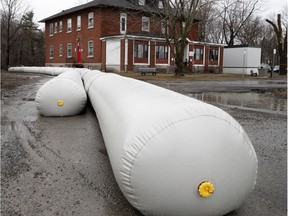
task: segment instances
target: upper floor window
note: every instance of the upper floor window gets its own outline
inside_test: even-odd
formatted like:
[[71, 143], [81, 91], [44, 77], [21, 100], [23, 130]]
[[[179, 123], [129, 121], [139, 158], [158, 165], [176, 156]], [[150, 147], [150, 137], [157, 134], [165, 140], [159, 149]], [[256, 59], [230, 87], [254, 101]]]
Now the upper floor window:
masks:
[[161, 30], [164, 35], [167, 35], [168, 33], [168, 20], [164, 20], [166, 19], [162, 20], [161, 21]]
[[140, 5], [144, 6], [145, 4], [145, 0], [139, 0], [139, 5]]
[[54, 46], [52, 45], [50, 45], [50, 58], [51, 60], [54, 56]]
[[68, 43], [67, 46], [67, 58], [72, 58], [72, 43]]
[[81, 30], [81, 16], [77, 16], [77, 31]]
[[63, 24], [61, 20], [59, 23], [59, 32], [62, 32]]
[[148, 17], [142, 17], [142, 31], [148, 31], [149, 33], [150, 29], [150, 18]]
[[90, 12], [88, 15], [88, 28], [93, 28], [94, 26], [94, 12]]
[[163, 9], [164, 8], [163, 1], [160, 0], [158, 3], [158, 7], [159, 9]]
[[52, 36], [53, 34], [53, 23], [50, 23], [49, 28], [49, 35]]
[[71, 32], [72, 30], [72, 19], [70, 18], [68, 19], [67, 20], [67, 33]]
[[120, 18], [120, 32], [121, 34], [125, 34], [126, 33], [127, 23], [127, 14], [123, 13], [121, 13]]
[[58, 31], [58, 24], [59, 23], [55, 22], [54, 27], [55, 28], [54, 33], [57, 33]]
[[94, 44], [93, 40], [89, 40], [91, 41], [88, 41], [88, 57], [93, 57], [94, 55]]

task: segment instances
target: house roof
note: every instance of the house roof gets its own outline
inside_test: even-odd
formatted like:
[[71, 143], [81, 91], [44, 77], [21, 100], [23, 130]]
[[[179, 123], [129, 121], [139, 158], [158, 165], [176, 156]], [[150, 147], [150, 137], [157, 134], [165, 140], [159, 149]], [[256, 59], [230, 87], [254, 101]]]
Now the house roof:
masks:
[[39, 21], [40, 22], [44, 22], [59, 17], [75, 12], [89, 8], [94, 7], [114, 7], [130, 9], [135, 9], [135, 0], [93, 0], [93, 1], [65, 10], [63, 10], [59, 13], [53, 15], [44, 19]]

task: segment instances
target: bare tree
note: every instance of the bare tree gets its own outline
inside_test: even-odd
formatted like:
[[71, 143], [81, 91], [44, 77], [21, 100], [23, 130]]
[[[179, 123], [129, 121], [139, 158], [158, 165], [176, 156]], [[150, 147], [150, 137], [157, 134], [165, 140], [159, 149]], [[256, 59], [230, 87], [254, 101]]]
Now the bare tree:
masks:
[[280, 59], [280, 69], [279, 73], [282, 75], [286, 75], [287, 73], [287, 21], [285, 26], [282, 26], [281, 15], [282, 14], [278, 14], [277, 16], [277, 20], [278, 21], [274, 22], [268, 19], [265, 20], [272, 26], [277, 38], [278, 52]]
[[228, 45], [229, 46], [233, 46], [234, 44], [236, 39], [244, 25], [249, 19], [257, 9], [257, 3], [260, 1], [258, 0], [245, 1], [239, 0], [224, 0], [220, 2], [219, 6], [221, 9], [221, 16], [223, 27], [222, 25], [223, 34], [225, 41]]
[[161, 5], [157, 5], [153, 11], [154, 15], [155, 13], [162, 18], [162, 22], [166, 27], [166, 31], [162, 32], [165, 39], [171, 50], [174, 50], [174, 54], [176, 67], [175, 75], [183, 75], [183, 68], [184, 64], [183, 61], [185, 48], [187, 45], [186, 37], [187, 38], [191, 31], [192, 25], [194, 24], [196, 13], [197, 8], [199, 4], [200, 0], [162, 0], [164, 1], [159, 1]]
[[262, 19], [261, 18], [257, 16], [258, 17], [251, 16], [246, 22], [243, 26], [239, 31], [237, 38], [241, 43], [241, 44], [245, 44], [251, 46], [259, 46], [264, 36], [264, 32], [263, 29], [265, 29], [265, 26]]
[[2, 44], [2, 48], [4, 48], [6, 52], [4, 68], [5, 68], [9, 67], [10, 63], [10, 52], [12, 47], [15, 43], [19, 37], [19, 30], [21, 26], [21, 13], [23, 10], [22, 0], [1, 0], [2, 9], [1, 14], [1, 32]]
[[221, 28], [222, 24], [220, 24], [219, 8], [218, 8], [216, 3], [215, 1], [207, 0], [201, 0], [201, 1], [197, 10], [196, 18], [199, 19], [199, 31], [200, 37], [199, 37], [201, 41], [207, 41], [211, 42], [220, 43], [224, 41], [221, 41], [221, 33], [222, 35]]

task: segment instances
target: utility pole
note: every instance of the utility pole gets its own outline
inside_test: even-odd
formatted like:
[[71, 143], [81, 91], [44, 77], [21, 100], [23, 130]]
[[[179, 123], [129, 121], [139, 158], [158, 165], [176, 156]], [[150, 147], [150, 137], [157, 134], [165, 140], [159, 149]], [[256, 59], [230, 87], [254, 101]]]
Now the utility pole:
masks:
[[271, 79], [273, 75], [272, 75], [274, 71], [275, 58], [276, 50], [277, 49], [273, 49], [273, 55], [272, 66], [270, 76]]

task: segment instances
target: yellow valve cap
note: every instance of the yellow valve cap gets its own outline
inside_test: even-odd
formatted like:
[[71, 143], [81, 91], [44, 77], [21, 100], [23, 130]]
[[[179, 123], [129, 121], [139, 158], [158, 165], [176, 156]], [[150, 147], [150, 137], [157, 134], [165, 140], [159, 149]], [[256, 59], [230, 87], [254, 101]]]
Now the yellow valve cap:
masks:
[[214, 192], [214, 187], [212, 183], [207, 181], [205, 181], [201, 183], [198, 188], [198, 192], [200, 196], [206, 198], [211, 196]]
[[58, 100], [57, 102], [58, 106], [63, 106], [64, 102], [63, 100]]

